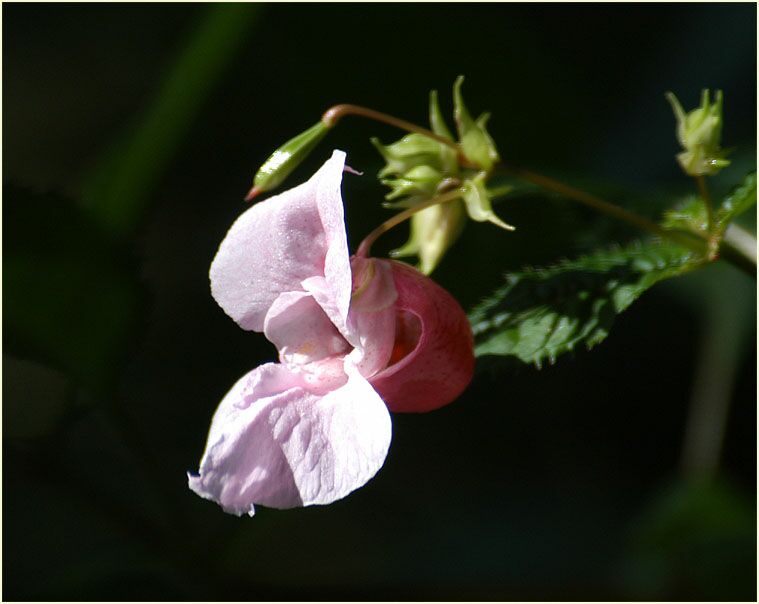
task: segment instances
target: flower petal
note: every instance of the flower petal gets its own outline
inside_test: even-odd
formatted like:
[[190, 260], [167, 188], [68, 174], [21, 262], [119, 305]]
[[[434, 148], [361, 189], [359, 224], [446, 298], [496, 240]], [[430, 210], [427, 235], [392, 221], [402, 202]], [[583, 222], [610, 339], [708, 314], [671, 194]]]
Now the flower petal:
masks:
[[311, 277], [325, 277], [334, 305], [342, 316], [347, 317], [350, 300], [351, 277], [340, 187], [345, 159], [344, 152], [335, 151], [330, 159], [306, 183], [254, 205], [237, 219], [222, 242], [210, 270], [212, 295], [227, 314], [245, 329], [261, 331], [267, 311], [281, 293], [291, 291], [303, 291], [302, 281]]
[[353, 257], [351, 261], [354, 281], [348, 325], [355, 348], [348, 357], [348, 361], [356, 367], [363, 376], [369, 378], [386, 367], [391, 356], [396, 338], [396, 305], [397, 295], [390, 262], [373, 258]]
[[291, 368], [318, 361], [330, 356], [348, 353], [351, 348], [321, 307], [310, 294], [303, 292], [287, 292], [280, 295], [273, 303], [266, 316], [264, 324], [264, 333], [267, 339], [275, 345], [279, 352], [281, 361]]
[[393, 261], [385, 261], [391, 265], [398, 297], [395, 306], [397, 310], [396, 337], [397, 354], [393, 353], [390, 366], [369, 378], [371, 383], [392, 412], [426, 412], [441, 407], [455, 400], [471, 381], [474, 369], [473, 338], [469, 322], [461, 306], [446, 290], [408, 265]]
[[225, 397], [214, 417], [199, 474], [189, 476], [189, 487], [201, 496], [219, 502], [226, 511], [240, 515], [246, 513], [252, 515], [256, 504], [279, 508], [331, 503], [363, 485], [378, 471], [384, 462], [391, 439], [390, 418], [386, 406], [366, 380], [350, 368], [345, 384], [321, 396], [306, 389], [301, 378], [281, 365], [268, 364], [257, 368], [242, 378]]

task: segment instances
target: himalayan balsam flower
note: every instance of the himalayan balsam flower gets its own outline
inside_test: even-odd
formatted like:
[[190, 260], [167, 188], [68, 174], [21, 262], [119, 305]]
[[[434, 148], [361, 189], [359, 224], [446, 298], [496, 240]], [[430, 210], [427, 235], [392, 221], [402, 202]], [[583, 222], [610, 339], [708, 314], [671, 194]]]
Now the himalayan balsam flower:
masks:
[[336, 501], [368, 482], [383, 465], [391, 439], [390, 412], [424, 412], [454, 401], [470, 381], [473, 369], [473, 347], [470, 326], [460, 306], [447, 292], [409, 266], [390, 260], [349, 256], [340, 189], [346, 154], [337, 151], [308, 182], [254, 205], [236, 220], [222, 243], [210, 269], [212, 294], [224, 311], [244, 329], [262, 332], [278, 349], [280, 362], [261, 365], [242, 377], [225, 396], [214, 415], [198, 474], [189, 476], [189, 487], [202, 497], [218, 502], [227, 512], [252, 515], [257, 504], [281, 509]]

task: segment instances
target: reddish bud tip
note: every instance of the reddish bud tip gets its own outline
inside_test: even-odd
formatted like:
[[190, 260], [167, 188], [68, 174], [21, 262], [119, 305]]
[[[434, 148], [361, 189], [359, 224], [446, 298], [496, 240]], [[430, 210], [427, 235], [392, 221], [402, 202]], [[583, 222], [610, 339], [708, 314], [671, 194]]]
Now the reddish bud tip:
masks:
[[254, 185], [249, 191], [244, 199], [244, 201], [249, 202], [251, 201], [263, 191], [256, 186]]

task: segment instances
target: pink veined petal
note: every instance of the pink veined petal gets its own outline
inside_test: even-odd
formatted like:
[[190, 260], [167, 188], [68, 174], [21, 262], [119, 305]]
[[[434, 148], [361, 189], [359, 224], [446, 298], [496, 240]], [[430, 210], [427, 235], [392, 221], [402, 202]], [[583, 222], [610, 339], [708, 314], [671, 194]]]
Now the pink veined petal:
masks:
[[395, 304], [397, 297], [391, 266], [387, 261], [372, 258], [352, 257], [351, 264], [353, 275], [353, 291], [349, 316], [349, 329], [355, 340], [354, 349], [348, 357], [348, 361], [356, 367], [363, 376], [369, 378], [386, 367], [393, 351], [396, 335], [396, 311]]
[[348, 322], [348, 313], [343, 314], [342, 308], [338, 307], [330, 286], [325, 277], [315, 276], [303, 280], [301, 285], [305, 291], [312, 295], [315, 300], [324, 311], [334, 325], [347, 341], [353, 346], [358, 346], [359, 340]]
[[218, 502], [226, 511], [240, 515], [244, 513], [253, 514], [257, 504], [278, 508], [330, 503], [340, 499], [369, 481], [383, 465], [391, 439], [391, 422], [386, 406], [366, 380], [351, 368], [343, 385], [321, 396], [304, 389], [301, 378], [281, 365], [267, 364], [255, 369], [240, 380], [224, 398], [214, 417], [198, 475], [189, 475], [189, 487], [202, 497]]
[[335, 306], [343, 316], [347, 317], [350, 294], [350, 269], [346, 234], [343, 219], [343, 205], [340, 192], [345, 156], [342, 151], [335, 151], [330, 159], [306, 183], [254, 205], [237, 219], [222, 242], [210, 270], [212, 295], [227, 314], [245, 329], [261, 331], [267, 311], [280, 294], [289, 291], [302, 291], [301, 281], [319, 275], [325, 278]]
[[280, 295], [273, 303], [266, 316], [264, 324], [264, 333], [267, 339], [275, 345], [279, 352], [281, 362], [292, 368], [321, 360], [327, 357], [348, 353], [351, 348], [321, 307], [310, 294], [303, 292], [287, 292]]

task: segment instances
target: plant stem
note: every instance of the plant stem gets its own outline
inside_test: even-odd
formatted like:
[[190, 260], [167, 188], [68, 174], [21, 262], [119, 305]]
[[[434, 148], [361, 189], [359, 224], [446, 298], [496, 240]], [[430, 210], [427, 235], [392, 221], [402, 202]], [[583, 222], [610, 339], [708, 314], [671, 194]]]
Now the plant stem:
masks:
[[751, 344], [752, 336], [746, 328], [751, 322], [755, 304], [751, 299], [752, 287], [732, 271], [713, 270], [710, 276], [700, 282], [698, 289], [686, 294], [699, 299], [701, 331], [693, 384], [681, 456], [681, 468], [686, 478], [701, 481], [709, 481], [717, 475], [731, 405], [742, 360], [747, 347]]
[[[711, 260], [715, 260], [718, 255], [720, 241], [705, 233], [689, 233], [664, 229], [656, 223], [591, 194], [546, 176], [521, 168], [499, 164], [499, 166], [515, 176], [544, 188], [561, 194], [596, 210], [629, 223], [656, 236], [673, 241], [698, 253], [705, 254]], [[722, 257], [755, 279], [757, 266], [756, 241], [752, 235], [736, 225], [731, 225], [723, 237], [721, 251]]]
[[727, 228], [723, 236], [720, 248], [720, 253], [722, 258], [730, 262], [751, 276], [756, 280], [757, 274], [757, 240], [752, 234], [733, 222]]
[[[545, 189], [554, 191], [603, 213], [624, 221], [661, 238], [670, 240], [699, 253], [705, 253], [710, 260], [717, 259], [720, 246], [719, 238], [714, 234], [714, 220], [712, 203], [703, 177], [695, 177], [707, 210], [708, 224], [708, 235], [697, 233], [687, 233], [664, 229], [656, 223], [596, 196], [546, 176], [516, 166], [499, 163], [499, 167], [522, 179], [535, 184]], [[478, 169], [464, 155], [456, 142], [410, 122], [366, 107], [350, 104], [338, 104], [328, 109], [322, 116], [322, 121], [331, 128], [345, 116], [353, 115], [367, 118], [427, 137], [456, 150], [459, 165], [466, 168]], [[733, 232], [733, 237], [729, 236], [731, 227], [722, 242], [722, 257], [756, 279], [756, 240], [743, 230]], [[368, 255], [371, 245], [380, 235], [422, 209], [457, 198], [461, 193], [449, 198], [446, 193], [400, 213], [378, 227], [362, 243], [357, 254]]]
[[503, 166], [512, 174], [546, 189], [554, 191], [601, 212], [627, 222], [662, 238], [670, 238], [673, 231], [668, 231], [651, 221], [591, 194], [551, 178], [525, 169], [512, 166]]
[[456, 189], [417, 204], [393, 216], [389, 219], [381, 224], [367, 235], [360, 245], [355, 256], [366, 257], [369, 255], [372, 244], [383, 234], [412, 216], [417, 213], [432, 206], [449, 202], [461, 197], [463, 193], [461, 189]]
[[706, 231], [708, 238], [708, 256], [710, 260], [716, 259], [719, 251], [719, 234], [715, 231], [714, 213], [712, 201], [703, 175], [698, 175], [694, 177], [696, 181], [700, 196], [705, 206], [707, 218], [707, 226]]
[[334, 127], [340, 119], [348, 115], [352, 115], [359, 116], [385, 123], [410, 132], [414, 132], [433, 139], [452, 148], [458, 148], [456, 143], [447, 138], [438, 135], [429, 130], [412, 123], [372, 109], [361, 106], [350, 104], [339, 104], [332, 107], [325, 112], [322, 117], [322, 121], [329, 127]]
[[331, 128], [335, 126], [339, 120], [348, 115], [360, 116], [393, 126], [406, 131], [419, 134], [434, 140], [451, 148], [456, 151], [459, 164], [465, 167], [476, 168], [466, 158], [461, 151], [457, 143], [447, 137], [441, 136], [427, 129], [412, 123], [372, 109], [361, 106], [349, 104], [340, 104], [332, 107], [323, 114], [322, 121]]
[[686, 424], [685, 435], [681, 457], [681, 466], [686, 477], [699, 480], [712, 480], [717, 472], [725, 431], [738, 359], [739, 347], [733, 342], [726, 342], [724, 338], [725, 320], [712, 309], [708, 309], [705, 321], [705, 328], [700, 341], [694, 384]]

